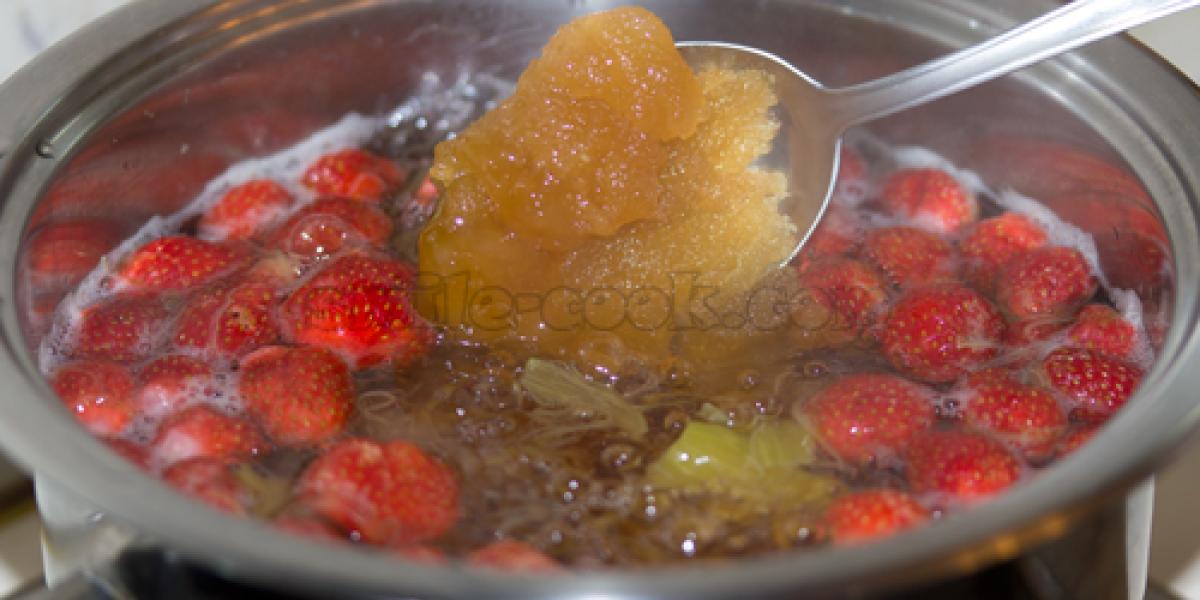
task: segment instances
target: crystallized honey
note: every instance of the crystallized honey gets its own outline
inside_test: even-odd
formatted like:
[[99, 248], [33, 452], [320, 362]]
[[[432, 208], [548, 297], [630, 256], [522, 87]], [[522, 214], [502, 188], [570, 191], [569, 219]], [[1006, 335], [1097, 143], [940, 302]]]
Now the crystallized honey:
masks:
[[695, 74], [675, 49], [670, 33], [657, 18], [640, 8], [625, 8], [581, 18], [562, 28], [520, 79], [513, 96], [436, 151], [432, 175], [444, 190], [441, 208], [422, 235], [419, 266], [428, 279], [421, 311], [475, 341], [527, 340], [547, 354], [568, 355], [596, 345], [616, 343], [641, 356], [663, 357], [677, 331], [710, 326], [727, 310], [737, 310], [749, 291], [786, 258], [795, 243], [789, 223], [776, 208], [785, 186], [783, 175], [752, 166], [769, 148], [778, 126], [769, 112], [776, 101], [767, 74], [710, 68]]

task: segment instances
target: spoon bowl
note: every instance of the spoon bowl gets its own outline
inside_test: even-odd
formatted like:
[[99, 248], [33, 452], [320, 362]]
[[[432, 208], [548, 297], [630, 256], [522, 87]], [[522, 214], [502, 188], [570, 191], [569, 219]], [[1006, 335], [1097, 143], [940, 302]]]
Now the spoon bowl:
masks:
[[799, 240], [783, 265], [787, 264], [803, 249], [828, 207], [838, 177], [841, 137], [852, 126], [899, 112], [974, 86], [1127, 29], [1199, 4], [1200, 0], [1075, 0], [1042, 16], [985, 41], [915, 67], [876, 80], [844, 88], [828, 88], [776, 55], [753, 47], [722, 42], [688, 41], [676, 44], [688, 64], [697, 69], [707, 65], [764, 71], [772, 77], [781, 110], [782, 156], [773, 156], [773, 162], [789, 176], [789, 191], [780, 208], [793, 221]]
[[803, 247], [819, 222], [832, 196], [839, 168], [841, 140], [845, 128], [837, 126], [832, 114], [827, 113], [830, 106], [829, 91], [817, 81], [778, 56], [762, 50], [742, 45], [718, 42], [679, 42], [676, 47], [691, 66], [715, 65], [725, 68], [763, 71], [772, 77], [781, 112], [781, 138], [767, 161], [788, 175], [789, 193], [781, 203], [781, 211], [790, 217], [796, 228], [799, 242], [783, 264], [790, 262]]

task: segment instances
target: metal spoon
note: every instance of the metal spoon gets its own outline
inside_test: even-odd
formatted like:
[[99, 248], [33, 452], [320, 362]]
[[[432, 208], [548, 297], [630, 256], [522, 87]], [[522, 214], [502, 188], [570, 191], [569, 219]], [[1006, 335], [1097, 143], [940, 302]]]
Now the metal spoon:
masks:
[[1090, 42], [1186, 8], [1200, 4], [1200, 0], [1076, 0], [1038, 18], [981, 43], [887, 77], [845, 88], [829, 89], [779, 57], [757, 48], [719, 42], [681, 42], [676, 45], [693, 68], [708, 64], [767, 71], [774, 76], [777, 96], [790, 124], [786, 128], [790, 192], [789, 204], [783, 208], [794, 222], [801, 237], [786, 265], [802, 248], [828, 207], [838, 173], [841, 138], [847, 128], [929, 102], [990, 80]]

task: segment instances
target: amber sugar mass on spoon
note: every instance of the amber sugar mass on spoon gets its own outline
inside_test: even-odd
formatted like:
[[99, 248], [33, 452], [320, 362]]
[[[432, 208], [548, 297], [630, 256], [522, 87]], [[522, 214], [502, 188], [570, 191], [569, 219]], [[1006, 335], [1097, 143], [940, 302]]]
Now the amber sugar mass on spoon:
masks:
[[[776, 100], [771, 79], [763, 72], [706, 68], [694, 73], [679, 55], [669, 32], [657, 18], [642, 9], [624, 8], [579, 19], [560, 30], [520, 79], [515, 94], [454, 139], [438, 146], [432, 176], [444, 189], [440, 210], [425, 230], [420, 245], [420, 270], [443, 281], [465, 282], [465, 287], [441, 286], [422, 306], [429, 317], [479, 342], [532, 341], [545, 353], [572, 360], [599, 339], [619, 339], [633, 355], [665, 357], [671, 337], [680, 327], [711, 328], [722, 310], [733, 310], [796, 245], [792, 225], [777, 207], [785, 189], [785, 176], [753, 166], [770, 148], [779, 126], [769, 112]], [[503, 289], [494, 314], [471, 302], [480, 289]], [[672, 295], [699, 287], [716, 289], [707, 306]], [[539, 306], [507, 310], [518, 294], [534, 300]], [[618, 294], [635, 302], [612, 301]]]

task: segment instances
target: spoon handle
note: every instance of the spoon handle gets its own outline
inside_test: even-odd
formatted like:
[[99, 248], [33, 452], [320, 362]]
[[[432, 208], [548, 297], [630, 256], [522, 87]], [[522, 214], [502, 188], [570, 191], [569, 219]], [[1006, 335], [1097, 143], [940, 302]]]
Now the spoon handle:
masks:
[[992, 79], [1104, 37], [1189, 7], [1200, 5], [1200, 0], [1076, 0], [986, 41], [904, 71], [872, 81], [844, 88], [828, 90], [837, 98], [831, 98], [829, 107], [838, 126], [842, 129], [925, 103]]

